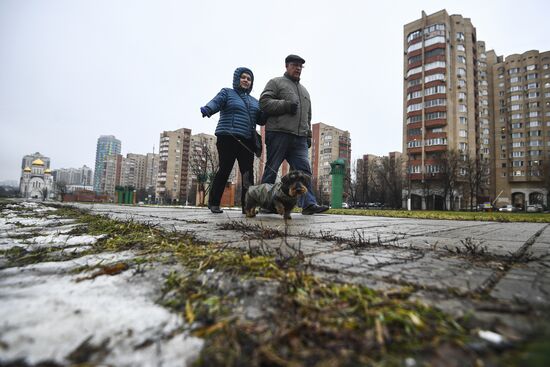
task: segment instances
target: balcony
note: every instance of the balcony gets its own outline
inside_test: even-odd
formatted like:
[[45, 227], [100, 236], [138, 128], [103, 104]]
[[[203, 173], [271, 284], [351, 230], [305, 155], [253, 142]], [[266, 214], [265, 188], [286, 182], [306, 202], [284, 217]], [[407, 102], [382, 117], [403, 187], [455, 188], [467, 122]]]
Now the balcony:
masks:
[[447, 145], [434, 145], [430, 146], [425, 146], [424, 148], [425, 152], [444, 152], [448, 150], [448, 149]]
[[426, 120], [425, 122], [425, 126], [426, 128], [439, 127], [443, 127], [447, 125], [447, 120], [445, 119], [436, 119], [432, 120]]

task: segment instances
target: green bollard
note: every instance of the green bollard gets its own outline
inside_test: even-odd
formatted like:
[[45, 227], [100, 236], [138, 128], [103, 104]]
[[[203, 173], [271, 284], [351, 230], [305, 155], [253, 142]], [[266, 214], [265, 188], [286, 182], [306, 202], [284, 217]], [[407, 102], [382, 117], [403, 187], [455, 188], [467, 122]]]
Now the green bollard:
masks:
[[343, 190], [344, 179], [345, 171], [345, 163], [344, 159], [340, 158], [329, 164], [331, 165], [332, 184], [331, 201], [331, 208], [342, 208]]

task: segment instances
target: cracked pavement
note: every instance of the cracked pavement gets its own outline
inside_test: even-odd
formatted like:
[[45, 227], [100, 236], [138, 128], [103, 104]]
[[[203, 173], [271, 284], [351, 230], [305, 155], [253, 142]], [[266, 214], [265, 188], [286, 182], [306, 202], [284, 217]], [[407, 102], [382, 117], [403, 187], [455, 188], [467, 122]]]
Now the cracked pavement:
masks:
[[[237, 248], [285, 249], [291, 253], [300, 250], [315, 275], [333, 280], [361, 284], [379, 290], [393, 290], [400, 287], [412, 288], [416, 299], [458, 317], [469, 315], [477, 327], [499, 333], [508, 341], [520, 340], [540, 326], [541, 317], [548, 320], [550, 305], [550, 229], [549, 224], [457, 221], [334, 215], [327, 214], [310, 216], [292, 213], [292, 219], [286, 223], [280, 216], [259, 214], [254, 218], [247, 218], [238, 210], [228, 210], [216, 215], [204, 208], [153, 207], [79, 203], [70, 205], [119, 220], [133, 220], [187, 233], [198, 241], [218, 243]], [[147, 361], [148, 365], [178, 366], [196, 356], [201, 347], [201, 341], [175, 332], [183, 322], [153, 303], [168, 269], [152, 267], [139, 278], [125, 274], [94, 281], [86, 292], [74, 287], [75, 274], [68, 280], [60, 274], [83, 265], [101, 264], [106, 255], [79, 257], [78, 253], [95, 242], [93, 238], [60, 238], [75, 226], [70, 220], [57, 218], [54, 214], [41, 219], [18, 218], [21, 228], [9, 220], [13, 213], [5, 212], [0, 225], [5, 233], [0, 238], [0, 250], [23, 245], [38, 248], [55, 242], [54, 235], [65, 244], [59, 251], [72, 256], [70, 261], [47, 263], [4, 269], [5, 259], [0, 259], [0, 362], [25, 360], [29, 365], [52, 360], [63, 365], [76, 362], [68, 357], [80, 347], [108, 345], [117, 351], [98, 360], [119, 365], [135, 365], [136, 361]], [[131, 299], [139, 299], [138, 308], [119, 319], [104, 311], [120, 301], [132, 310]], [[53, 320], [44, 319], [44, 314], [53, 309], [56, 316]], [[43, 341], [47, 334], [57, 343], [54, 347]], [[51, 297], [33, 298], [35, 293], [52, 293]], [[34, 237], [30, 240], [23, 239], [31, 226]], [[129, 252], [115, 255], [124, 258], [136, 256]], [[267, 239], [259, 233], [267, 231], [275, 235]], [[114, 290], [102, 295], [101, 290], [110, 287]], [[65, 324], [61, 329], [53, 332], [54, 325]], [[55, 283], [56, 295], [47, 290]], [[151, 316], [142, 321], [142, 313]], [[88, 303], [77, 302], [78, 298], [85, 299]], [[111, 321], [107, 328], [105, 318]]]

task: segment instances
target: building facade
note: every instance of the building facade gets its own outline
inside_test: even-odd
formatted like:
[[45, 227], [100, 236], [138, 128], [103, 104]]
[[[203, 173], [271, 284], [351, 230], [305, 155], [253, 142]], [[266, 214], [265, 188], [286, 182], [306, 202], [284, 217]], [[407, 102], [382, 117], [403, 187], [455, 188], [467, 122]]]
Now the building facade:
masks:
[[547, 96], [545, 92], [545, 65], [549, 64], [547, 52], [530, 51], [520, 55], [511, 55], [505, 59], [491, 50], [486, 50], [486, 43], [477, 39], [476, 30], [469, 19], [458, 15], [449, 15], [444, 9], [431, 15], [422, 12], [422, 17], [404, 26], [403, 145], [407, 165], [407, 183], [402, 196], [415, 209], [449, 209], [472, 208], [483, 202], [490, 202], [498, 206], [512, 203], [520, 207], [533, 203], [546, 202], [548, 190], [544, 188], [543, 156], [548, 157]]
[[102, 192], [101, 189], [101, 183], [105, 157], [112, 154], [116, 155], [121, 153], [121, 141], [117, 139], [112, 135], [103, 135], [98, 138], [96, 149], [96, 153], [94, 175], [94, 190], [98, 193]]
[[188, 175], [190, 152], [191, 130], [184, 128], [173, 131], [165, 131], [160, 134], [159, 155], [159, 163], [155, 194], [158, 203], [163, 203], [184, 204], [187, 200]]
[[[331, 167], [329, 164], [340, 158], [344, 159], [346, 165], [347, 177], [350, 177], [351, 151], [351, 141], [349, 132], [337, 128], [323, 123], [316, 123], [312, 125], [312, 145], [309, 152], [313, 179], [313, 188], [318, 199], [322, 203], [330, 203], [332, 186]], [[344, 193], [348, 191], [349, 182], [345, 182], [345, 188]]]
[[495, 158], [493, 182], [495, 190], [497, 206], [510, 204], [523, 209], [527, 205], [539, 204], [548, 205], [548, 179], [550, 175], [550, 97], [550, 51], [542, 52], [532, 50], [521, 54], [514, 54], [505, 58], [492, 55], [492, 88], [494, 123], [494, 154]]
[[76, 186], [92, 186], [93, 182], [93, 170], [85, 165], [80, 168], [62, 168], [53, 170], [53, 176], [55, 182], [61, 182], [67, 185]]

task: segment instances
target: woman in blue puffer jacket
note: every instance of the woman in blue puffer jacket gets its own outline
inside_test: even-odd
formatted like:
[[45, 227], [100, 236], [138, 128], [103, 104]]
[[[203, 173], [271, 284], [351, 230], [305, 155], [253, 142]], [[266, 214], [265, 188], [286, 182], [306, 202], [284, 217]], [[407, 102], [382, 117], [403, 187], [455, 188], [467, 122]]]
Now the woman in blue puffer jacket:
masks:
[[205, 106], [200, 108], [203, 117], [209, 117], [220, 111], [220, 117], [215, 132], [217, 139], [216, 143], [219, 159], [219, 168], [214, 179], [209, 197], [208, 206], [212, 213], [222, 213], [220, 203], [226, 183], [236, 159], [242, 176], [241, 204], [244, 209], [244, 198], [249, 186], [253, 185], [253, 168], [256, 133], [256, 125], [259, 121], [260, 113], [258, 100], [250, 95], [253, 85], [254, 77], [251, 69], [240, 67], [235, 70], [233, 77], [233, 88], [224, 88], [209, 102]]

